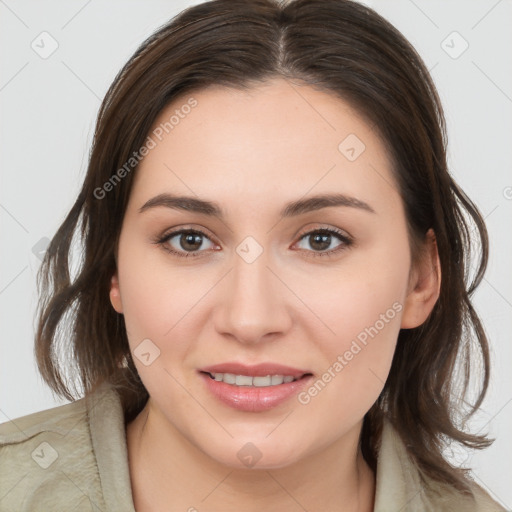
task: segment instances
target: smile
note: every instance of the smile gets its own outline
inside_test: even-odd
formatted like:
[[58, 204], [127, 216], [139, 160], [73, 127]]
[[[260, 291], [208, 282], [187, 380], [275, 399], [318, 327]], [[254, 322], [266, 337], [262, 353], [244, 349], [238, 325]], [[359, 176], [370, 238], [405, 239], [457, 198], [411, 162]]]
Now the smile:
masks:
[[209, 396], [227, 406], [238, 411], [254, 413], [268, 411], [287, 402], [303, 390], [313, 378], [313, 374], [300, 372], [293, 375], [275, 374], [261, 375], [251, 375], [203, 370], [198, 373], [204, 383], [205, 389]]
[[237, 375], [230, 373], [211, 373], [207, 372], [210, 378], [218, 382], [223, 382], [231, 385], [240, 386], [263, 387], [275, 386], [295, 381], [303, 377], [295, 378], [290, 375], [275, 375], [259, 376]]

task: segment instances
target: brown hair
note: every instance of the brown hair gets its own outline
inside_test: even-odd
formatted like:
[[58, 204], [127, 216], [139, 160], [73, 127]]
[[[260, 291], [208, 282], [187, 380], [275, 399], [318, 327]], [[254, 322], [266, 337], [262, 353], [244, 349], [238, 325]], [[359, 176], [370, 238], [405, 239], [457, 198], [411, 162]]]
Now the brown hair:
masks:
[[[434, 84], [421, 58], [398, 30], [371, 9], [349, 0], [297, 0], [286, 3], [269, 0], [216, 0], [189, 7], [147, 39], [118, 74], [107, 93], [99, 112], [87, 174], [78, 198], [50, 244], [38, 277], [41, 294], [35, 347], [38, 365], [44, 378], [54, 391], [70, 400], [108, 380], [119, 390], [129, 420], [139, 412], [148, 396], [131, 358], [123, 316], [116, 313], [109, 302], [110, 279], [116, 268], [116, 248], [135, 170], [127, 174], [99, 198], [98, 192], [143, 144], [158, 114], [174, 99], [215, 84], [244, 90], [278, 76], [297, 81], [335, 95], [347, 101], [377, 129], [392, 158], [396, 180], [405, 206], [412, 251], [431, 227], [436, 235], [442, 278], [440, 296], [429, 318], [421, 327], [400, 331], [390, 373], [381, 394], [364, 419], [361, 440], [362, 451], [371, 468], [376, 469], [376, 451], [384, 416], [391, 421], [421, 470], [436, 481], [444, 482], [463, 492], [470, 492], [464, 472], [451, 466], [441, 455], [447, 441], [455, 441], [473, 449], [487, 447], [491, 440], [464, 431], [464, 422], [480, 406], [488, 386], [489, 360], [487, 337], [469, 299], [481, 280], [487, 264], [488, 240], [484, 222], [476, 207], [448, 174], [445, 151], [447, 142], [444, 115]], [[460, 405], [467, 394], [475, 354], [483, 368], [480, 392], [467, 412]], [[76, 275], [71, 276], [71, 249], [76, 237], [85, 249]], [[470, 260], [473, 255], [472, 235], [477, 236], [478, 248], [475, 276], [469, 279]], [[462, 379], [456, 377], [460, 363]]]

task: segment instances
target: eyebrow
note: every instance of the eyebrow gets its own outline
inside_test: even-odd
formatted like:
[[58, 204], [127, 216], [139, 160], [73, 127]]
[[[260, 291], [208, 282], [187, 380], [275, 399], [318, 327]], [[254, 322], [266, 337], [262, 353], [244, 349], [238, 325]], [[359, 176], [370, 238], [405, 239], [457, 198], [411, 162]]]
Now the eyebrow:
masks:
[[[328, 207], [346, 207], [358, 209], [372, 213], [376, 213], [374, 209], [367, 203], [356, 198], [342, 194], [321, 194], [287, 203], [280, 213], [281, 218], [287, 218], [322, 209]], [[190, 196], [178, 196], [166, 193], [162, 193], [148, 200], [139, 210], [140, 213], [156, 207], [163, 207], [197, 213], [215, 217], [224, 220], [225, 216], [219, 204], [213, 201], [205, 200]]]

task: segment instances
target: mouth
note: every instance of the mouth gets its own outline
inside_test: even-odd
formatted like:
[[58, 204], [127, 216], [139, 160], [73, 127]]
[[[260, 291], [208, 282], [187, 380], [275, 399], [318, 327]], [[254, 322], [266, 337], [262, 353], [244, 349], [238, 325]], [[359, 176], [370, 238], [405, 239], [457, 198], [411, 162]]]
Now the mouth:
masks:
[[215, 398], [223, 404], [240, 411], [249, 412], [260, 412], [269, 410], [285, 402], [301, 391], [313, 377], [313, 372], [276, 364], [263, 364], [251, 366], [234, 363], [224, 363], [199, 370], [199, 374], [211, 396]]
[[297, 381], [306, 376], [311, 376], [311, 373], [306, 373], [296, 377], [289, 375], [278, 374], [274, 375], [259, 376], [243, 375], [230, 373], [208, 372], [200, 372], [207, 375], [213, 380], [236, 386], [263, 387], [272, 387]]

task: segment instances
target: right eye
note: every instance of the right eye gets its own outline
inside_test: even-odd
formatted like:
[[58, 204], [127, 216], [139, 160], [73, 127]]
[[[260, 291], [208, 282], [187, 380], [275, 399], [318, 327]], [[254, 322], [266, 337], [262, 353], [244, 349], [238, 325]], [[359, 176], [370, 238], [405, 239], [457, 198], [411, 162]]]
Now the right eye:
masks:
[[196, 257], [203, 252], [204, 239], [207, 239], [212, 245], [213, 243], [205, 233], [196, 229], [180, 229], [166, 234], [157, 241], [165, 250], [179, 257]]

